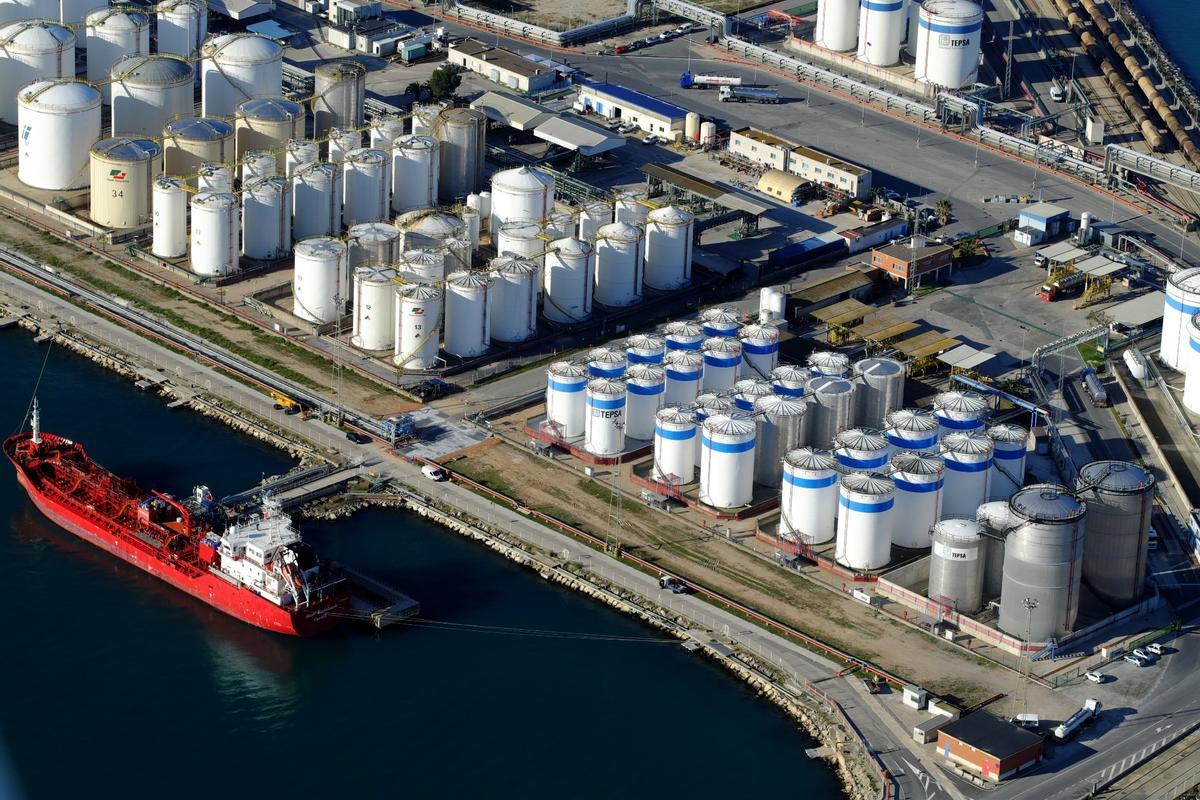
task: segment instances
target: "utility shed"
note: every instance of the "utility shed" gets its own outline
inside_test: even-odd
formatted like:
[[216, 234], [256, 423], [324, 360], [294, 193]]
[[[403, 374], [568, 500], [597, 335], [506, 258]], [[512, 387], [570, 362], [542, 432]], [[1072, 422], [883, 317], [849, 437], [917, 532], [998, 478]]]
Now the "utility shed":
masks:
[[1018, 228], [1030, 228], [1043, 232], [1047, 239], [1070, 232], [1070, 213], [1068, 209], [1051, 203], [1042, 202], [1030, 205], [1020, 211]]
[[1000, 782], [1039, 762], [1042, 757], [1044, 741], [1043, 737], [985, 712], [977, 711], [950, 723], [939, 730], [937, 738], [938, 750], [947, 760], [967, 771], [993, 782]]

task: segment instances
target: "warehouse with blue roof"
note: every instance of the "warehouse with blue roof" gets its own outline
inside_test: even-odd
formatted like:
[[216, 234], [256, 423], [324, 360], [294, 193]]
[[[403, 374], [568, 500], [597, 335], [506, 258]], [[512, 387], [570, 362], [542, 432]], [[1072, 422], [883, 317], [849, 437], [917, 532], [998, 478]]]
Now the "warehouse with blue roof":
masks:
[[683, 136], [687, 110], [652, 96], [624, 87], [608, 83], [586, 83], [579, 86], [579, 94], [573, 107], [582, 113], [594, 113], [607, 119], [618, 120], [634, 124], [647, 133], [675, 140]]

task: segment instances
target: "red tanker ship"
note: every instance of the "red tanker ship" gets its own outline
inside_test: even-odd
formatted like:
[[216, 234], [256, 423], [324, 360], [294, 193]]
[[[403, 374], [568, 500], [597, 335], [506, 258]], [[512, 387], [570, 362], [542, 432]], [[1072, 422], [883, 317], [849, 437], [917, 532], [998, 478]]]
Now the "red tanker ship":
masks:
[[206, 487], [200, 487], [186, 503], [165, 494], [140, 489], [134, 481], [116, 476], [93, 462], [81, 445], [63, 437], [40, 433], [38, 410], [35, 401], [32, 432], [14, 435], [4, 442], [3, 451], [16, 468], [17, 478], [41, 513], [65, 529], [241, 621], [280, 633], [306, 637], [321, 633], [337, 624], [350, 599], [344, 581], [316, 558], [276, 502], [265, 498], [261, 512], [241, 521], [222, 526]]

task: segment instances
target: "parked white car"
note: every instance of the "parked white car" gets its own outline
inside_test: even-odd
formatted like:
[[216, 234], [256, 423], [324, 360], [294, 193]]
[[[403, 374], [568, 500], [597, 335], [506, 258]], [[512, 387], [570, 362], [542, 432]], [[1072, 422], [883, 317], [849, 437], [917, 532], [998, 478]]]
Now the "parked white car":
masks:
[[1106, 675], [1098, 671], [1089, 671], [1085, 673], [1085, 678], [1089, 681], [1099, 684], [1104, 683], [1107, 679]]

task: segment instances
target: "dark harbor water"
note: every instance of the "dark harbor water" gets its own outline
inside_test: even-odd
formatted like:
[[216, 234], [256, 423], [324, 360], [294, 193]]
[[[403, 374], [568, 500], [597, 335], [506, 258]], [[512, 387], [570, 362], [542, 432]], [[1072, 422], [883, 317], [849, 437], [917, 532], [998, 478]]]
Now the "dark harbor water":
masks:
[[[403, 513], [368, 512], [337, 523], [307, 523], [302, 530], [319, 551], [365, 570], [421, 599], [425, 617], [453, 625], [583, 632], [646, 640], [627, 642], [512, 635], [446, 627], [405, 627], [378, 634], [352, 629], [309, 642], [284, 638], [233, 621], [56, 528], [33, 510], [5, 465], [0, 485], [0, 598], [7, 638], [0, 663], [0, 733], [18, 787], [0, 785], [0, 797], [54, 798], [419, 797], [577, 798], [798, 796], [813, 800], [843, 796], [833, 771], [803, 755], [814, 744], [784, 716], [723, 670], [689, 653], [627, 617], [554, 586], [472, 542]], [[94, 458], [116, 472], [179, 494], [205, 482], [221, 497], [289, 467], [285, 455], [185, 410], [175, 410], [79, 357], [57, 349], [50, 354], [40, 390], [44, 428], [83, 441]], [[0, 332], [0, 419], [6, 435], [17, 428], [47, 350], [19, 331]]]
[[1178, 66], [1188, 74], [1193, 85], [1200, 89], [1200, 41], [1197, 37], [1200, 32], [1200, 4], [1193, 0], [1135, 0], [1134, 6], [1142, 17], [1153, 29], [1156, 37]]

